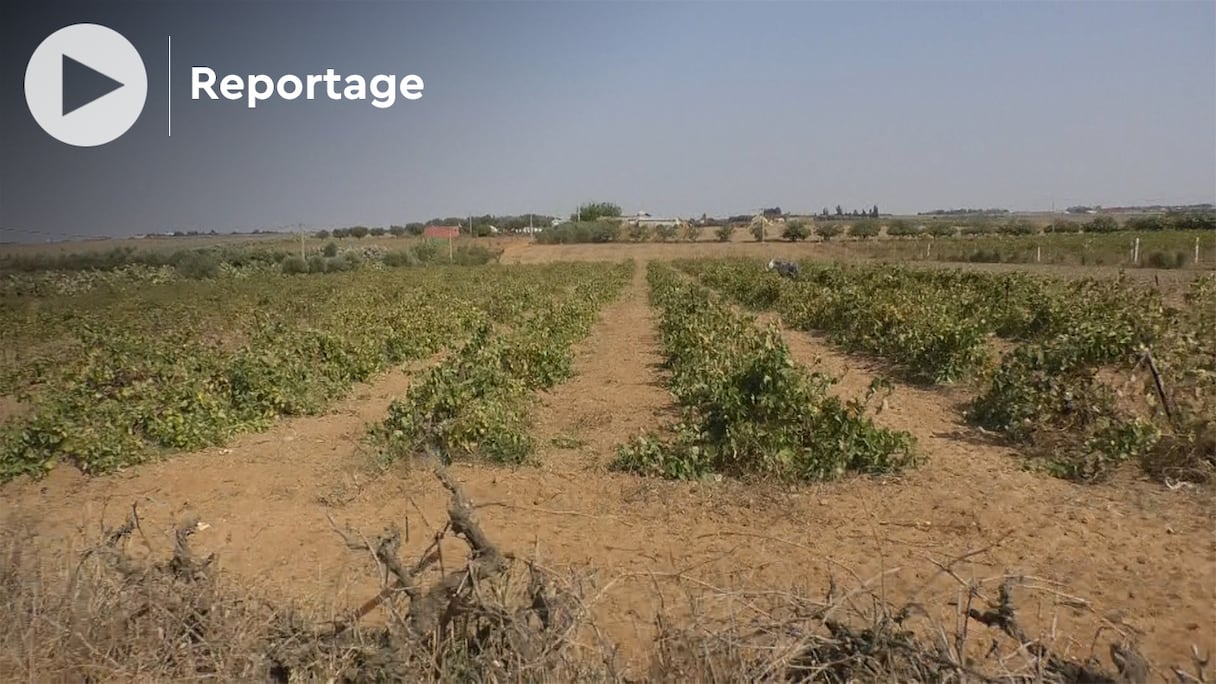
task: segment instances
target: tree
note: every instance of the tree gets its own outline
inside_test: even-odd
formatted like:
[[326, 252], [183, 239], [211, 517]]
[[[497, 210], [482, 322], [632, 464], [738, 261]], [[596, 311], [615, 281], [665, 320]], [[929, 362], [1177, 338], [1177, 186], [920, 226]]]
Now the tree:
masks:
[[315, 236], [318, 239], [322, 239], [322, 240], [330, 238], [330, 232], [327, 230], [322, 230], [317, 232]]
[[1116, 219], [1110, 216], [1097, 216], [1085, 226], [1085, 232], [1098, 233], [1108, 233], [1120, 230], [1120, 226]]
[[804, 240], [808, 239], [811, 235], [811, 230], [803, 221], [790, 221], [786, 223], [782, 236], [786, 240], [792, 242]]
[[[694, 242], [698, 240], [702, 232], [701, 225], [695, 222], [690, 221], [684, 225], [684, 235], [685, 239], [691, 242]], [[702, 220], [703, 222], [705, 220], [704, 216]]]
[[372, 236], [378, 237], [382, 236], [386, 234], [386, 229], [382, 227], [374, 227], [369, 230], [369, 234]]
[[660, 242], [666, 242], [676, 237], [679, 228], [674, 224], [665, 223], [657, 226], [656, 231], [657, 237]]
[[849, 230], [849, 234], [854, 237], [862, 239], [876, 237], [879, 233], [879, 226], [877, 222], [871, 219], [866, 218], [851, 223]]
[[370, 233], [369, 229], [365, 226], [356, 226], [349, 229], [350, 235], [356, 238], [360, 239], [365, 237]]
[[871, 211], [870, 215], [874, 218], [878, 218], [879, 217], [879, 213], [878, 206], [874, 205]]
[[400, 237], [406, 234], [407, 230], [405, 226], [397, 225], [393, 225], [389, 227], [388, 232], [395, 237]]
[[591, 202], [581, 205], [577, 211], [570, 216], [570, 221], [585, 221], [589, 222], [596, 221], [602, 218], [611, 217], [620, 217], [622, 214], [621, 206], [615, 204], [606, 202]]
[[727, 242], [731, 240], [735, 228], [730, 223], [726, 223], [717, 227], [715, 231], [716, 238], [720, 242]]
[[816, 231], [821, 237], [824, 242], [830, 241], [831, 238], [839, 235], [843, 232], [843, 228], [841, 225], [834, 223], [826, 223], [822, 225], [816, 226]]
[[750, 230], [754, 238], [758, 241], [763, 241], [766, 235], [766, 221], [761, 217], [757, 217], [751, 222]]
[[839, 216], [843, 216], [843, 211], [841, 205], [837, 205], [835, 211], [836, 215]]

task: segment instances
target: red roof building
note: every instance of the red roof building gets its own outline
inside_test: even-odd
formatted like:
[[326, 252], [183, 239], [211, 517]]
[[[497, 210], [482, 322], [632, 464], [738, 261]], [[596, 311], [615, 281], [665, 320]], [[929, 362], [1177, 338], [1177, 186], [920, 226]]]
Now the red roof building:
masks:
[[422, 235], [429, 238], [439, 238], [446, 239], [459, 237], [460, 231], [460, 226], [426, 226]]

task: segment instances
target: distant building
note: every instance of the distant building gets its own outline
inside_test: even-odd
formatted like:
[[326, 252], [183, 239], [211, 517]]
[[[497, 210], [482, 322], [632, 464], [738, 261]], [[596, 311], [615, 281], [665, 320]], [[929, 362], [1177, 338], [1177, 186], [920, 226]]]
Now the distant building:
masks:
[[434, 238], [447, 239], [460, 237], [460, 226], [428, 226], [424, 228], [423, 236], [429, 238]]
[[626, 219], [626, 223], [633, 225], [653, 227], [664, 226], [674, 226], [680, 224], [680, 219], [674, 218], [664, 218], [654, 217], [649, 213], [645, 211], [639, 211], [634, 215]]

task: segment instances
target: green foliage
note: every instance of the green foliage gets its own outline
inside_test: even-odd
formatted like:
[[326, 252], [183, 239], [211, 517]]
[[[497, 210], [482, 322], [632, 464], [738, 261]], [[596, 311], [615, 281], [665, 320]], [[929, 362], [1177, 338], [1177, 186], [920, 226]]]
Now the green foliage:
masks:
[[792, 242], [804, 240], [808, 239], [812, 233], [811, 229], [804, 221], [788, 221], [785, 226], [782, 236], [785, 240]]
[[1039, 233], [1038, 228], [1032, 223], [1024, 219], [1012, 219], [1000, 225], [998, 229], [999, 233], [1007, 235], [1034, 235]]
[[951, 222], [946, 222], [936, 221], [928, 224], [926, 231], [928, 234], [936, 238], [945, 238], [954, 237], [958, 231], [955, 225]]
[[584, 222], [595, 222], [605, 218], [611, 218], [620, 217], [622, 213], [621, 207], [617, 204], [606, 202], [589, 202], [580, 206], [578, 210], [570, 215], [570, 221], [575, 222], [579, 221]]
[[175, 267], [180, 277], [191, 279], [198, 279], [213, 278], [219, 276], [221, 263], [215, 255], [207, 252], [191, 252], [178, 261]]
[[844, 232], [844, 227], [834, 223], [827, 222], [825, 223], [817, 224], [814, 231], [826, 242], [840, 235]]
[[[535, 447], [527, 428], [535, 391], [550, 388], [573, 374], [572, 344], [586, 335], [603, 304], [619, 295], [634, 268], [632, 262], [619, 265], [590, 264], [565, 265], [555, 274], [562, 277], [533, 290], [501, 290], [503, 310], [517, 320], [510, 332], [498, 333], [488, 321], [482, 324], [467, 343], [453, 352], [451, 358], [423, 373], [404, 396], [391, 404], [386, 420], [371, 429], [371, 435], [382, 447], [385, 458], [393, 460], [436, 451], [446, 459], [481, 460], [509, 464], [524, 463]], [[576, 278], [573, 288], [558, 287]]]
[[826, 391], [830, 380], [795, 365], [776, 329], [759, 330], [753, 318], [738, 315], [713, 299], [707, 290], [695, 285], [666, 265], [651, 261], [648, 272], [652, 301], [661, 310], [660, 335], [667, 367], [671, 370], [670, 388], [681, 408], [681, 419], [667, 439], [648, 434], [620, 447], [615, 469], [668, 478], [689, 479], [719, 473], [734, 476], [769, 476], [790, 480], [821, 480], [841, 477], [848, 472], [887, 473], [914, 464], [912, 436], [877, 428], [864, 414], [864, 402], [843, 403]]
[[715, 230], [715, 236], [718, 242], [729, 242], [733, 236], [734, 231], [734, 227], [728, 223], [718, 226]]
[[656, 227], [655, 231], [658, 241], [663, 242], [667, 242], [675, 238], [678, 232], [678, 226], [674, 224], [661, 224]]
[[330, 241], [324, 247], [322, 251], [323, 256], [329, 258], [337, 256], [338, 252], [338, 247], [337, 243]]
[[898, 219], [892, 221], [887, 224], [886, 231], [888, 236], [897, 237], [916, 237], [922, 235], [925, 231], [921, 226], [902, 219]]
[[[94, 474], [146, 461], [165, 452], [221, 444], [234, 434], [266, 428], [278, 416], [315, 414], [352, 387], [392, 365], [429, 356], [442, 346], [463, 340], [487, 319], [509, 326], [539, 305], [542, 293], [583, 287], [588, 274], [608, 266], [539, 266], [419, 269], [404, 275], [372, 270], [304, 278], [284, 278], [275, 274], [134, 288], [109, 296], [62, 301], [51, 317], [39, 306], [13, 310], [7, 340], [32, 353], [18, 357], [0, 376], [0, 392], [20, 397], [30, 410], [0, 426], [0, 481], [22, 474], [41, 475], [61, 461]], [[565, 372], [562, 359], [542, 352], [513, 355], [508, 363], [529, 365], [515, 375], [547, 382]], [[513, 307], [484, 296], [486, 290], [511, 293]], [[573, 314], [558, 309], [553, 330], [568, 324]], [[38, 340], [53, 340], [53, 350], [39, 351]], [[580, 300], [595, 301], [596, 294], [578, 290]], [[535, 331], [532, 339], [543, 341], [546, 331]]]
[[877, 220], [869, 219], [864, 219], [852, 222], [849, 226], [849, 235], [856, 238], [861, 239], [873, 238], [878, 236], [880, 232], [880, 225]]
[[540, 244], [568, 244], [613, 242], [617, 239], [619, 231], [618, 226], [610, 222], [602, 221], [600, 222], [567, 222], [535, 234], [533, 239]]
[[1115, 218], [1108, 216], [1097, 216], [1084, 226], [1084, 231], [1088, 233], [1110, 233], [1119, 231], [1121, 228], [1118, 222]]
[[1144, 265], [1152, 268], [1167, 269], [1174, 269], [1181, 268], [1186, 264], [1188, 256], [1186, 252], [1179, 250], [1168, 252], [1158, 250], [1147, 253], [1144, 257]]
[[309, 263], [302, 257], [297, 255], [289, 257], [282, 262], [282, 273], [291, 275], [306, 274], [309, 272]]
[[1139, 232], [1164, 230], [1169, 227], [1168, 223], [1163, 216], [1157, 215], [1146, 215], [1144, 216], [1135, 216], [1128, 218], [1124, 225], [1126, 230]]
[[1071, 221], [1064, 219], [1058, 219], [1048, 225], [1044, 230], [1045, 233], [1054, 233], [1058, 234], [1079, 233], [1082, 229], [1082, 223], [1075, 221]]
[[847, 348], [876, 354], [900, 362], [909, 378], [925, 382], [951, 382], [982, 368], [985, 355], [986, 330], [941, 296], [941, 286], [921, 284], [922, 274], [907, 268], [826, 266], [812, 263], [800, 263], [801, 277], [796, 283], [764, 271], [759, 263], [744, 260], [680, 262], [681, 266], [704, 282], [751, 308], [776, 308], [787, 323], [798, 328], [826, 332], [832, 341]]
[[651, 232], [650, 225], [638, 222], [640, 223], [631, 223], [628, 229], [630, 242], [643, 242], [649, 239]]
[[692, 221], [690, 221], [684, 225], [683, 235], [684, 239], [690, 242], [696, 242], [703, 231], [702, 226]]
[[750, 226], [750, 233], [756, 241], [762, 241], [766, 238], [767, 224], [763, 221], [754, 221]]
[[997, 228], [993, 221], [978, 218], [970, 221], [960, 228], [960, 232], [962, 236], [966, 236], [989, 235], [997, 232]]

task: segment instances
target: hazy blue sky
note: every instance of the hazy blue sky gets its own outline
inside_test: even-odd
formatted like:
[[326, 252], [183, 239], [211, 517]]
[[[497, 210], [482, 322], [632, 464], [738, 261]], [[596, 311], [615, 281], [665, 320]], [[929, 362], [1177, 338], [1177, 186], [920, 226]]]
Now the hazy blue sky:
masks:
[[[1055, 205], [1207, 202], [1216, 197], [1216, 2], [905, 3], [749, 2], [499, 2], [21, 3], [0, 3], [0, 224], [7, 239], [37, 239], [44, 235], [124, 235], [160, 230], [227, 230], [285, 226], [381, 225], [470, 213], [568, 213], [582, 200], [613, 200], [629, 211], [686, 215], [744, 213], [767, 205], [810, 212], [838, 204], [903, 212], [962, 206], [1043, 209]], [[91, 150], [62, 145], [38, 128], [25, 105], [22, 86], [27, 59], [42, 38], [63, 25], [85, 21], [107, 24], [125, 34], [141, 51], [149, 73], [148, 104], [132, 131], [115, 142]], [[240, 73], [415, 73], [425, 80], [424, 98], [380, 111], [366, 102], [269, 102], [249, 111], [241, 102], [189, 100], [190, 66]], [[173, 34], [173, 132], [167, 137], [166, 36]]]

